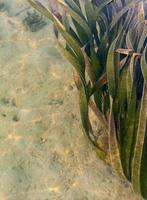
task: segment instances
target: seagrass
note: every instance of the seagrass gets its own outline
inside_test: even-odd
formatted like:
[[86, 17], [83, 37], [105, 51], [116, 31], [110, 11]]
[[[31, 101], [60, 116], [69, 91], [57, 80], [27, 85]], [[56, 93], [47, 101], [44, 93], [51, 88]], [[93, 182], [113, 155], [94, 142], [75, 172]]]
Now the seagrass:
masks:
[[[75, 83], [79, 92], [79, 101], [82, 125], [85, 133], [97, 150], [99, 157], [107, 162], [113, 167], [120, 176], [125, 177], [133, 184], [134, 191], [142, 195], [144, 199], [147, 199], [147, 19], [147, 0], [91, 0], [82, 1], [78, 0], [57, 0], [49, 1], [49, 7], [45, 6], [38, 0], [28, 0], [32, 6], [52, 21], [54, 26], [54, 31], [58, 46], [61, 52], [74, 67], [74, 77]], [[106, 134], [105, 141], [99, 141], [98, 137], [93, 128], [90, 116], [90, 109], [98, 119]], [[106, 143], [101, 146], [101, 142]]]

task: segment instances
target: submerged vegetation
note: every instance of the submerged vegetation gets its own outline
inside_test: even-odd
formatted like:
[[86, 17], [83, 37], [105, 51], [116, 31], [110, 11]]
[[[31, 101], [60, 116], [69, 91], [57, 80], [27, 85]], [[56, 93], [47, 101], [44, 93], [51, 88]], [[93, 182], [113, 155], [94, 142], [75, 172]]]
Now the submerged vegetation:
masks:
[[[94, 0], [92, 1], [88, 0], [83, 3], [78, 0], [67, 0], [63, 1], [59, 0], [50, 1], [50, 8], [45, 7], [37, 0], [28, 0], [32, 5], [44, 15], [53, 21], [55, 35], [61, 51], [67, 59], [74, 67], [74, 79], [79, 92], [79, 101], [82, 123], [86, 134], [92, 143], [97, 147], [100, 157], [104, 159], [108, 156], [110, 165], [122, 176], [127, 178], [132, 184], [135, 191], [147, 199], [147, 108], [147, 19], [147, 0], [104, 0]], [[107, 145], [105, 149], [101, 148], [96, 134], [93, 129], [89, 115], [89, 109], [91, 109], [99, 120], [107, 134]]]
[[7, 10], [8, 9], [5, 3], [1, 2], [0, 3], [0, 12], [3, 12]]
[[43, 28], [43, 27], [47, 25], [47, 23], [43, 17], [43, 16], [38, 13], [39, 12], [33, 11], [27, 11], [26, 15], [23, 21], [24, 25], [32, 32], [36, 32]]

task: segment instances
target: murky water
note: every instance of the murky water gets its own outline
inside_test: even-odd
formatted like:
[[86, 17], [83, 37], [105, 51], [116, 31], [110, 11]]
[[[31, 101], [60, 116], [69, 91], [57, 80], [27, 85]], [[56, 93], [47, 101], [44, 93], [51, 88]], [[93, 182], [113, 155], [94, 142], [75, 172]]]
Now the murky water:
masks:
[[25, 0], [0, 0], [0, 200], [128, 200], [135, 200], [139, 199], [132, 191], [128, 184], [121, 181], [117, 178], [109, 167], [99, 160], [94, 150], [91, 146], [85, 139], [82, 132], [77, 103], [77, 94], [76, 89], [72, 80], [72, 67], [62, 58], [57, 50], [57, 46], [52, 33], [52, 24], [33, 11]]

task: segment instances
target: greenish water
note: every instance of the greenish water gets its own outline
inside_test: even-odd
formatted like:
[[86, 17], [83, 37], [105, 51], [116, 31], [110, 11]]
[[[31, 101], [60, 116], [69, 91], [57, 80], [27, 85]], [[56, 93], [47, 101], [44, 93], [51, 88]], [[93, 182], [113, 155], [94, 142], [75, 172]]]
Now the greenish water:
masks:
[[109, 167], [99, 160], [94, 150], [85, 139], [82, 132], [77, 103], [77, 94], [76, 89], [72, 80], [72, 67], [62, 58], [57, 50], [57, 46], [53, 36], [51, 23], [34, 12], [25, 0], [0, 0], [0, 200], [128, 200], [140, 200], [132, 191], [129, 185], [118, 179]]

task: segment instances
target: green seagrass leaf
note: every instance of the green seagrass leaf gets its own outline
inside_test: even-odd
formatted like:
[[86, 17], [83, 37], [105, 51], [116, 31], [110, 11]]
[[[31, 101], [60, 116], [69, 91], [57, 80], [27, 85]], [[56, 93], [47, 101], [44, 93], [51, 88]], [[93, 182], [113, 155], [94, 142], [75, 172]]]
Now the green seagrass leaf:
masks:
[[[98, 154], [98, 155], [101, 159], [105, 160], [106, 154], [106, 152], [102, 149], [101, 149], [97, 143], [96, 139], [93, 134], [93, 131], [91, 127], [90, 120], [89, 122], [88, 106], [89, 101], [87, 99], [86, 92], [85, 94], [85, 90], [82, 86], [79, 92], [79, 102], [81, 117], [82, 124], [84, 129], [84, 131], [87, 137], [96, 148], [96, 150]], [[104, 126], [106, 125], [104, 124], [103, 124]]]
[[[139, 120], [137, 134], [135, 143], [134, 154], [132, 162], [132, 181], [133, 187], [136, 193], [141, 193], [141, 185], [140, 181], [141, 169], [142, 159], [144, 143], [146, 131], [146, 127], [147, 113], [147, 89], [145, 85], [144, 83], [144, 85], [143, 96], [142, 96], [140, 112], [139, 116]], [[142, 187], [146, 187], [145, 185]], [[144, 176], [143, 179], [145, 178]]]
[[104, 103], [103, 107], [103, 111], [105, 115], [106, 119], [107, 118], [107, 114], [109, 110], [110, 106], [110, 99], [108, 94], [106, 94], [105, 96], [104, 94], [104, 98], [103, 102], [104, 100], [103, 105]]
[[103, 36], [108, 37], [107, 33], [108, 33], [109, 24], [107, 16], [102, 12], [101, 11], [100, 15], [97, 20], [97, 25], [96, 23], [97, 27], [97, 29], [99, 36], [98, 34], [99, 38], [103, 39], [101, 38], [105, 37]]
[[87, 16], [88, 23], [93, 33], [96, 31], [96, 22], [94, 14], [94, 8], [92, 3], [90, 3], [92, 2], [88, 0], [85, 4], [86, 18]]
[[81, 8], [80, 1], [78, 0], [74, 0], [75, 4], [76, 3], [79, 8]]
[[96, 141], [94, 137], [93, 133], [89, 119], [88, 107], [89, 101], [89, 95], [88, 93], [91, 89], [90, 83], [87, 84], [89, 85], [85, 85], [85, 81], [84, 83], [83, 80], [81, 76], [78, 72], [74, 72], [74, 79], [79, 92], [79, 104], [81, 116], [82, 126], [83, 124], [84, 131], [88, 138], [92, 143], [92, 145], [93, 143], [95, 147], [96, 145]]
[[64, 1], [69, 5], [70, 8], [84, 19], [85, 19], [85, 18], [80, 7], [80, 3], [76, 2], [72, 0], [73, 1], [69, 0]]
[[94, 10], [95, 20], [97, 20], [101, 13], [102, 9], [106, 7], [106, 6], [112, 2], [114, 1], [112, 0], [105, 0], [103, 3], [98, 6], [95, 6], [95, 12]]
[[129, 71], [128, 69], [127, 80], [127, 95], [128, 103], [130, 98], [131, 98], [131, 94], [134, 80], [134, 76], [135, 70], [136, 62], [139, 57], [141, 57], [141, 54], [137, 53], [133, 53], [131, 59], [130, 57]]
[[[96, 76], [95, 73], [96, 73], [93, 66], [92, 57], [91, 60], [90, 59], [86, 52], [85, 47], [83, 47], [82, 50], [84, 56], [85, 62], [85, 68], [88, 76], [92, 84], [95, 84], [96, 80]], [[93, 56], [89, 56], [91, 57]], [[97, 65], [96, 67], [98, 67]]]
[[134, 50], [131, 39], [130, 32], [128, 31], [126, 38], [126, 40], [127, 48], [130, 49]]
[[[128, 77], [126, 78], [131, 80], [127, 80], [127, 85], [129, 81], [131, 84], [131, 88], [129, 88], [129, 93], [131, 93], [127, 96], [129, 97], [127, 100], [127, 110], [125, 122], [124, 126], [125, 131], [123, 136], [123, 140], [121, 149], [121, 153], [122, 161], [124, 172], [126, 176], [128, 179], [129, 181], [131, 178], [131, 164], [133, 148], [133, 142], [135, 130], [136, 114], [136, 93], [135, 80], [132, 80], [132, 78], [133, 77], [125, 75]], [[132, 64], [130, 61], [130, 65]], [[135, 59], [134, 57], [133, 59]]]
[[147, 199], [147, 170], [146, 172], [147, 166], [147, 158], [146, 160], [147, 156], [147, 119], [146, 122], [146, 129], [144, 142], [143, 151], [142, 158], [141, 167], [141, 171], [140, 175], [141, 174], [140, 178], [141, 184], [141, 193], [144, 199]]
[[[132, 50], [128, 49], [124, 49], [120, 48], [123, 44], [124, 38], [125, 38], [125, 34], [124, 31], [120, 31], [116, 39], [115, 49], [116, 49], [114, 56], [114, 68], [115, 86], [116, 84], [115, 90], [116, 90], [115, 94], [114, 109], [114, 113], [115, 121], [117, 121], [117, 126], [119, 123], [119, 117], [117, 117], [119, 112], [120, 112], [120, 108], [121, 110], [124, 103], [125, 105], [126, 95], [126, 77], [128, 65], [128, 61], [129, 59], [127, 58], [128, 54], [132, 53]], [[123, 58], [122, 60], [122, 56], [123, 54]]]
[[94, 49], [91, 47], [90, 50], [90, 55], [91, 61], [92, 69], [95, 75], [95, 81], [97, 81], [100, 76], [102, 72], [102, 71], [99, 59]]
[[102, 112], [102, 107], [103, 101], [102, 97], [103, 93], [102, 95], [102, 90], [101, 89], [97, 89], [97, 90], [94, 94], [94, 100], [96, 105], [101, 112]]
[[66, 40], [67, 44], [69, 44], [74, 51], [77, 55], [78, 56], [81, 63], [82, 64], [84, 64], [84, 58], [82, 52], [78, 43], [67, 31], [64, 25], [60, 22], [58, 18], [45, 7], [37, 0], [28, 0], [32, 6], [42, 13], [42, 14], [46, 16], [53, 21], [55, 25], [58, 30], [62, 35], [65, 40]]
[[28, 0], [28, 1], [34, 8], [40, 12], [42, 12], [40, 13], [47, 17], [51, 20], [53, 21], [53, 17], [51, 11], [46, 8], [40, 1], [36, 0]]
[[[62, 21], [63, 25], [68, 33], [70, 33], [70, 27], [71, 29], [70, 24], [70, 23], [67, 15], [65, 13], [62, 17]], [[72, 36], [73, 36], [73, 35], [72, 34]]]
[[127, 14], [127, 11], [133, 7], [135, 5], [141, 1], [139, 0], [134, 0], [130, 2], [119, 11], [114, 18], [110, 26], [110, 30], [112, 30], [114, 27], [122, 17], [126, 12]]
[[133, 83], [132, 77], [130, 73], [130, 72], [129, 68], [127, 71], [126, 78], [126, 85], [127, 89], [126, 87], [127, 97], [128, 102], [131, 97], [131, 95]]
[[115, 48], [117, 40], [116, 38], [115, 40], [110, 47], [108, 52], [107, 61], [106, 68], [107, 74], [108, 84], [109, 92], [113, 99], [114, 97], [115, 99], [116, 93], [116, 86], [115, 77], [116, 79], [115, 74], [114, 60], [115, 52]]
[[135, 120], [136, 102], [136, 98], [135, 91], [132, 91], [131, 100], [129, 105], [129, 109], [127, 113], [127, 116], [125, 124], [126, 130], [124, 137], [122, 149], [122, 160], [125, 174], [129, 181], [131, 178], [131, 174], [130, 167], [131, 169], [132, 151], [133, 140], [134, 134]]
[[107, 75], [105, 72], [102, 76], [101, 74], [101, 77], [95, 82], [93, 86], [91, 96], [93, 94], [98, 90], [102, 88], [102, 85], [103, 87], [106, 83], [107, 85]]
[[64, 56], [73, 66], [76, 70], [80, 77], [84, 80], [85, 78], [85, 70], [79, 61], [77, 57], [76, 57], [72, 54], [71, 53], [71, 52], [64, 48], [60, 42], [58, 42], [59, 48], [61, 52]]
[[84, 87], [81, 87], [79, 91], [79, 102], [81, 117], [81, 119], [84, 130], [85, 133], [94, 146], [97, 146], [96, 140], [95, 140], [92, 129], [90, 124], [88, 110], [88, 99], [86, 94], [85, 89]]
[[103, 35], [103, 37], [100, 36], [100, 43], [98, 47], [97, 55], [100, 62], [100, 64], [103, 70], [106, 70], [107, 54], [108, 52], [108, 46], [109, 48], [108, 43], [108, 39], [107, 35]]
[[139, 44], [138, 45], [137, 52], [142, 53], [143, 47], [144, 49], [144, 45], [147, 35], [147, 27], [145, 24], [143, 30], [143, 31], [139, 39]]
[[81, 65], [84, 65], [84, 57], [80, 47], [77, 41], [67, 32], [65, 27], [63, 25], [57, 18], [56, 16], [53, 16], [54, 22], [55, 25], [58, 30], [62, 35], [63, 37], [66, 41], [69, 46], [71, 46], [71, 47], [74, 51], [78, 58], [79, 58]]
[[147, 46], [144, 51], [143, 55], [141, 59], [141, 68], [146, 84], [147, 82], [147, 64], [146, 60], [145, 55], [147, 51]]
[[[128, 57], [126, 62], [119, 76], [119, 80], [118, 93], [115, 100], [114, 105], [115, 120], [119, 134], [118, 136], [120, 145], [121, 153], [121, 158], [124, 171], [126, 177], [130, 180], [131, 175], [130, 168], [132, 152], [133, 151], [132, 149], [134, 133], [136, 118], [136, 90], [134, 80], [130, 73], [130, 67], [131, 69], [133, 64], [134, 66], [135, 58], [135, 54], [133, 57], [133, 55]], [[128, 52], [129, 54], [129, 49]], [[120, 49], [123, 52], [122, 50]]]
[[[119, 103], [120, 108], [125, 102], [127, 97], [127, 77], [128, 69], [126, 68], [125, 67], [121, 74], [119, 80], [120, 84], [119, 82], [118, 94], [117, 96], [117, 100]], [[116, 111], [119, 112], [119, 110]]]
[[123, 140], [125, 130], [125, 123], [124, 121], [126, 113], [126, 108], [125, 108], [127, 96], [127, 82], [126, 84], [127, 77], [127, 73], [128, 69], [126, 64], [124, 68], [124, 69], [121, 73], [119, 77], [119, 82], [117, 95], [114, 102], [113, 108], [114, 114], [116, 125], [118, 132], [117, 136], [119, 140], [120, 146], [121, 151], [122, 150], [122, 146], [121, 145], [124, 143], [122, 142]]
[[103, 76], [101, 76], [102, 73], [104, 69], [102, 69], [102, 65], [101, 65], [98, 57], [94, 49], [91, 46], [90, 52], [91, 50], [90, 54], [91, 60], [92, 69], [94, 72], [95, 76], [94, 79], [95, 77], [95, 82], [94, 82], [92, 90], [92, 94], [94, 94], [94, 99], [96, 104], [100, 111], [102, 111], [102, 107], [103, 101], [102, 97], [103, 95], [102, 91], [102, 87], [107, 81], [106, 74]]
[[87, 44], [89, 40], [89, 38], [85, 31], [80, 25], [77, 21], [72, 18], [73, 22], [74, 25], [78, 36], [80, 41], [82, 45], [81, 47], [85, 46], [85, 44]]
[[78, 14], [64, 3], [63, 1], [59, 0], [56, 1], [70, 14], [70, 15], [83, 29], [89, 38], [91, 38], [91, 36], [92, 34], [90, 29], [86, 20], [85, 20]]

